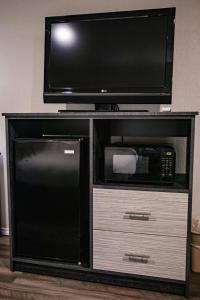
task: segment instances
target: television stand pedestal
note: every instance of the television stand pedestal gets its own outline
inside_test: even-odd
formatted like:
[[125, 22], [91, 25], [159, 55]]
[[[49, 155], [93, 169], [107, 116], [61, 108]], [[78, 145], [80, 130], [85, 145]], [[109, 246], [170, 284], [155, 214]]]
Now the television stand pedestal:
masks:
[[86, 111], [93, 112], [95, 111], [100, 112], [112, 112], [119, 111], [119, 106], [116, 104], [95, 104], [95, 109], [93, 110], [58, 110], [59, 113], [76, 112], [82, 112]]
[[116, 104], [95, 104], [95, 111], [107, 111], [109, 112], [114, 111], [112, 112], [116, 111], [119, 111], [119, 106]]
[[148, 110], [120, 110], [118, 104], [95, 104], [95, 110], [58, 110], [59, 113], [76, 112], [95, 112], [93, 111], [100, 112], [119, 112], [117, 111], [126, 112], [148, 112]]

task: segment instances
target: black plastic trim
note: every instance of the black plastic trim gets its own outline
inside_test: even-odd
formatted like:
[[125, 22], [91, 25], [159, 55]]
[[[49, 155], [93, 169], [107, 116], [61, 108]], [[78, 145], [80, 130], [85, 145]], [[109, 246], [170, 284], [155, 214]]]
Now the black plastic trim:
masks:
[[80, 269], [78, 270], [74, 269], [60, 268], [60, 266], [54, 267], [47, 265], [32, 264], [28, 262], [20, 262], [18, 258], [18, 261], [13, 261], [13, 267], [14, 271], [30, 272], [38, 274], [56, 276], [73, 279], [101, 283], [122, 286], [149, 290], [176, 294], [185, 295], [185, 287], [186, 283], [184, 281], [170, 280], [163, 279], [143, 276], [137, 276], [121, 274], [122, 273], [107, 272], [98, 270]]

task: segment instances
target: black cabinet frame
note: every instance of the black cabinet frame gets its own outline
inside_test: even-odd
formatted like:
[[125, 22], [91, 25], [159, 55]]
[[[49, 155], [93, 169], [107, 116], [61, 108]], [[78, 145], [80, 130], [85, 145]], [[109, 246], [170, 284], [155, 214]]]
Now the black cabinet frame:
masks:
[[[10, 266], [12, 271], [23, 271], [64, 277], [97, 282], [113, 284], [124, 286], [189, 295], [190, 271], [190, 254], [192, 194], [193, 168], [194, 139], [195, 119], [196, 112], [154, 113], [114, 112], [70, 112], [66, 113], [16, 114], [4, 114], [6, 118], [7, 162], [8, 172], [8, 186], [9, 206], [10, 228], [10, 239], [11, 249]], [[78, 266], [49, 261], [44, 261], [14, 256], [14, 239], [13, 234], [15, 225], [13, 221], [14, 190], [13, 179], [13, 142], [15, 138], [30, 138], [34, 137], [38, 138], [44, 135], [65, 135], [72, 136], [76, 135], [89, 137], [90, 183], [90, 266], [86, 268]], [[189, 196], [188, 207], [188, 225], [187, 246], [186, 269], [186, 281], [175, 280], [126, 274], [97, 270], [93, 269], [93, 203], [92, 190], [95, 186], [106, 188], [112, 188], [174, 192], [188, 192]], [[146, 186], [138, 185], [108, 186], [97, 179], [103, 179], [102, 172], [99, 162], [102, 158], [102, 152], [103, 146], [109, 142], [112, 135], [144, 136], [183, 137], [187, 137], [187, 161], [186, 165], [187, 183], [182, 186], [177, 187], [161, 186]]]

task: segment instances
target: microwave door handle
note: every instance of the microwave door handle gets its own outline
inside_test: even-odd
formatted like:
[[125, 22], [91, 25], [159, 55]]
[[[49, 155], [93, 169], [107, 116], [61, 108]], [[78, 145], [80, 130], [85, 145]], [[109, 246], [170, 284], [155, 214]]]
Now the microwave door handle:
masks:
[[132, 212], [126, 211], [128, 212], [125, 212], [124, 218], [127, 219], [136, 220], [149, 221], [150, 219], [151, 213], [147, 212]]

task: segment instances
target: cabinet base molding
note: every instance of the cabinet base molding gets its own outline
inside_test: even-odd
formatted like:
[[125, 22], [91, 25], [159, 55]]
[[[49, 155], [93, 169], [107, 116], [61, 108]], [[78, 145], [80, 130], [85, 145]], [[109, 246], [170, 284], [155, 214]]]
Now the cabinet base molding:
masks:
[[16, 260], [14, 259], [12, 263], [12, 270], [15, 271], [26, 272], [45, 275], [56, 276], [64, 278], [85, 281], [107, 284], [116, 285], [126, 287], [136, 288], [154, 291], [170, 293], [181, 295], [185, 295], [186, 287], [186, 283], [182, 281], [174, 280], [170, 280], [155, 278], [144, 276], [140, 276], [128, 275], [124, 276], [124, 274], [111, 272], [107, 272], [98, 270], [93, 270], [88, 268], [76, 269], [71, 269], [63, 264], [63, 267], [57, 266], [52, 266], [52, 264], [48, 262], [45, 263], [44, 260], [42, 265], [33, 261], [29, 261], [29, 259], [23, 259], [17, 258]]

